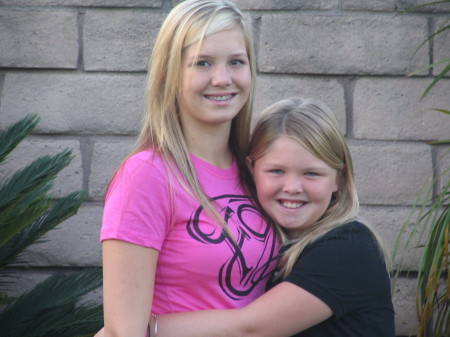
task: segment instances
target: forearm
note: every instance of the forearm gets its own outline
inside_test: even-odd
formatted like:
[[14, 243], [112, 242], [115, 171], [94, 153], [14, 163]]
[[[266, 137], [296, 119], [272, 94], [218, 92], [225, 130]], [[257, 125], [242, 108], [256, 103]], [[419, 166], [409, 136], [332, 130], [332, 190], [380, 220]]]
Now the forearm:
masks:
[[190, 312], [158, 316], [158, 330], [157, 337], [276, 337], [288, 337], [307, 329], [330, 317], [332, 313], [329, 307], [315, 296], [292, 284], [283, 282], [244, 308], [227, 310], [213, 310]]
[[[157, 337], [223, 337], [238, 336], [242, 337], [246, 335], [243, 327], [238, 324], [237, 317], [239, 313], [239, 309], [231, 310], [211, 310], [179, 313], [163, 315], [158, 315], [157, 320]], [[154, 322], [151, 327], [154, 331]], [[153, 332], [151, 337], [154, 337]]]

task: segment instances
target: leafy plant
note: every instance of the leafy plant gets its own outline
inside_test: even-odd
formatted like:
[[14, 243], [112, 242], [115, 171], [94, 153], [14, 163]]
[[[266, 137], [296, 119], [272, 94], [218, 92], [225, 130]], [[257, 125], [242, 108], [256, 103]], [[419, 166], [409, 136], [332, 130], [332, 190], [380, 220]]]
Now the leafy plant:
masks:
[[[425, 191], [420, 191], [417, 203], [412, 208], [411, 215], [418, 211], [418, 215], [413, 227], [413, 232], [409, 237], [401, 255], [400, 269], [406, 255], [410, 252], [411, 247], [421, 246], [422, 238], [426, 237], [426, 241], [421, 259], [417, 277], [416, 308], [419, 323], [417, 333], [419, 337], [433, 336], [440, 337], [450, 337], [450, 256], [449, 252], [450, 242], [450, 180], [444, 181], [450, 173], [450, 168], [444, 168], [440, 176], [435, 178]], [[442, 64], [444, 64], [444, 68], [431, 82], [424, 91], [420, 99], [422, 100], [430, 91], [450, 70], [450, 58], [431, 64], [415, 71], [410, 75], [414, 75]], [[437, 28], [436, 32], [423, 42], [418, 48], [422, 47], [438, 35], [450, 31], [450, 26], [447, 20], [443, 26]], [[405, 232], [409, 219], [407, 220], [399, 234], [394, 251], [394, 259], [397, 254], [399, 242]], [[450, 0], [436, 1], [417, 6], [412, 9], [433, 5], [439, 5], [450, 3]], [[429, 144], [438, 145], [436, 144], [446, 145], [450, 144], [450, 140], [433, 141]], [[435, 107], [433, 110], [450, 115], [450, 110]], [[438, 193], [433, 192], [439, 189], [438, 185], [444, 185]], [[431, 326], [431, 335], [428, 333]]]
[[[17, 279], [13, 274], [12, 265], [22, 265], [28, 263], [21, 258], [25, 249], [31, 245], [43, 241], [43, 236], [50, 230], [76, 213], [86, 197], [86, 193], [82, 191], [74, 192], [54, 201], [49, 192], [58, 173], [69, 164], [73, 157], [69, 149], [56, 154], [40, 157], [27, 166], [17, 171], [10, 177], [1, 177], [0, 182], [0, 336], [5, 337], [13, 337], [92, 336], [102, 325], [102, 305], [87, 303], [80, 304], [80, 299], [89, 292], [101, 286], [102, 280], [101, 270], [97, 268], [84, 270], [68, 275], [58, 274], [51, 276], [31, 290], [16, 298], [8, 295], [8, 291]], [[35, 116], [28, 116], [0, 133], [0, 164], [4, 162], [8, 156], [26, 136], [30, 134], [40, 120]]]

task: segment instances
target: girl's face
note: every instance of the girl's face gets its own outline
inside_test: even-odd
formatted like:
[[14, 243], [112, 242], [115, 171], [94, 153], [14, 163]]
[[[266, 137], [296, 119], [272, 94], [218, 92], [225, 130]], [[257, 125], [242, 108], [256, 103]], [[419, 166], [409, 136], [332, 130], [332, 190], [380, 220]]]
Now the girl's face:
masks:
[[201, 130], [208, 126], [225, 125], [229, 126], [234, 118], [248, 100], [251, 86], [251, 74], [245, 41], [242, 33], [239, 27], [215, 33], [206, 37], [198, 51], [198, 44], [194, 44], [186, 48], [183, 54], [180, 92], [178, 94], [178, 103], [182, 120], [183, 128], [192, 131]]
[[258, 198], [262, 206], [270, 216], [291, 233], [300, 231], [315, 223], [325, 212], [329, 206], [332, 194], [338, 190], [338, 172], [304, 148], [298, 141], [286, 136], [281, 136], [268, 149], [264, 156], [255, 161], [251, 169], [256, 186]]

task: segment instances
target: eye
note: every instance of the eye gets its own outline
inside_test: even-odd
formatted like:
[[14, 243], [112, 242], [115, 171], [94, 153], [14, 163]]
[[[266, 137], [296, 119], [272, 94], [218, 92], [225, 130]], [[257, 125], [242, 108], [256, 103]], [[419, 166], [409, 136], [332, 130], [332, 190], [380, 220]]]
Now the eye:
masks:
[[207, 67], [212, 65], [207, 61], [205, 60], [199, 60], [198, 62], [197, 60], [196, 66], [201, 67]]
[[285, 172], [283, 170], [279, 169], [273, 169], [269, 171], [271, 173], [275, 175], [281, 175]]
[[230, 63], [231, 65], [236, 66], [243, 65], [247, 63], [244, 60], [240, 59], [233, 59], [235, 60], [231, 60]]
[[310, 172], [306, 172], [305, 175], [309, 177], [314, 177], [319, 176], [319, 174], [315, 172], [309, 171]]

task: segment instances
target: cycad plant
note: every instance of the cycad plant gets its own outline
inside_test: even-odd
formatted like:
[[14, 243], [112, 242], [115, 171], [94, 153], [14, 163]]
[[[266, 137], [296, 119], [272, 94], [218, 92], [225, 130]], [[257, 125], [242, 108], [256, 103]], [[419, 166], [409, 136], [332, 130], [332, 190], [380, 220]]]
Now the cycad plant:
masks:
[[[409, 219], [400, 232], [394, 252], [394, 258], [401, 254], [400, 267], [411, 248], [421, 246], [422, 238], [426, 239], [417, 276], [416, 309], [419, 322], [417, 336], [422, 337], [430, 336], [441, 337], [450, 337], [450, 256], [449, 252], [450, 244], [450, 179], [450, 168], [443, 167], [440, 175], [433, 180], [429, 186], [419, 193], [418, 199], [410, 215], [417, 213], [412, 233], [408, 238], [406, 245], [399, 253], [398, 243], [405, 232]], [[444, 65], [444, 67], [425, 90], [421, 98], [422, 100], [429, 92], [450, 70], [450, 58], [435, 62], [410, 74], [413, 75], [440, 65]], [[450, 34], [450, 28], [449, 19], [441, 27], [437, 27], [436, 32], [421, 44], [420, 48], [440, 34]], [[433, 5], [437, 6], [449, 4], [450, 0], [430, 2], [413, 8], [423, 7]], [[450, 145], [450, 140], [442, 140], [429, 143], [433, 145]], [[433, 108], [433, 110], [450, 115], [450, 110], [442, 108]], [[446, 156], [450, 155], [447, 150]]]
[[[8, 291], [13, 288], [18, 275], [13, 275], [15, 268], [10, 267], [28, 263], [20, 257], [25, 249], [34, 243], [41, 242], [43, 237], [48, 231], [75, 214], [86, 197], [86, 193], [82, 191], [73, 192], [57, 200], [53, 200], [49, 192], [58, 173], [69, 164], [73, 157], [69, 149], [59, 153], [38, 158], [9, 177], [3, 176], [0, 180], [0, 337], [51, 337], [92, 336], [102, 325], [102, 309], [100, 304], [79, 303], [81, 298], [91, 291], [101, 286], [102, 278], [101, 269], [87, 269], [67, 275], [59, 274], [51, 276], [31, 290], [17, 297], [8, 296]], [[0, 164], [4, 163], [7, 157], [26, 136], [30, 134], [38, 122], [37, 116], [27, 116], [0, 133]]]

